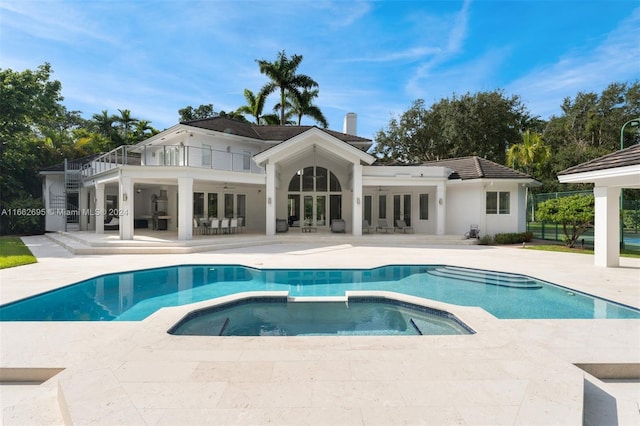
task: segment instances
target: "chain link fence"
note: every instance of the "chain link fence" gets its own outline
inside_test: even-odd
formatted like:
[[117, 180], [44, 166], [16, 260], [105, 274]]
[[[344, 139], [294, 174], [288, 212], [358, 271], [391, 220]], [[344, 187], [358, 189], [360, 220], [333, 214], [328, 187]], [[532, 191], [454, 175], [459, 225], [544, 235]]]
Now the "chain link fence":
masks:
[[[541, 222], [537, 220], [536, 214], [539, 204], [550, 199], [560, 198], [575, 195], [591, 195], [594, 193], [591, 190], [587, 191], [573, 191], [535, 194], [530, 194], [527, 204], [527, 231], [533, 232], [534, 238], [539, 239], [555, 241], [563, 241], [564, 237], [562, 226], [558, 224]], [[640, 251], [640, 201], [636, 200], [629, 200], [625, 199], [622, 214], [624, 226], [624, 246], [628, 249]], [[577, 246], [582, 246], [588, 248], [593, 248], [593, 227], [583, 234], [578, 242]]]

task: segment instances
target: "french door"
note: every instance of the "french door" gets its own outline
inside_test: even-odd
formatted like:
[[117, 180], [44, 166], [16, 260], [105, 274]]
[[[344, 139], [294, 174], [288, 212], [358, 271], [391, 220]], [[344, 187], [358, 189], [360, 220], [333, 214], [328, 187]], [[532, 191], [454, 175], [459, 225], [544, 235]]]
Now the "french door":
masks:
[[326, 226], [327, 199], [327, 195], [304, 195], [302, 208], [303, 210], [303, 217], [306, 225], [318, 227]]
[[411, 207], [412, 205], [411, 194], [393, 194], [393, 201], [394, 219], [393, 226], [395, 226], [398, 220], [404, 220], [407, 226], [411, 226]]

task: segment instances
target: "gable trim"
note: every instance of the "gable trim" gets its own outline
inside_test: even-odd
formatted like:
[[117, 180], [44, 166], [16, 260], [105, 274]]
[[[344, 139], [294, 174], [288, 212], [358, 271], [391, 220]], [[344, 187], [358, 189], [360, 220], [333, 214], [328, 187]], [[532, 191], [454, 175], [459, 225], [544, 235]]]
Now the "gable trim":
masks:
[[[316, 127], [313, 127], [308, 130], [294, 137], [279, 144], [269, 148], [254, 156], [253, 159], [258, 165], [263, 166], [267, 163], [272, 162], [278, 162], [307, 148], [313, 144], [308, 141], [314, 136], [320, 138], [345, 156], [346, 159], [352, 162], [364, 163], [369, 165], [376, 161], [374, 157], [327, 133]], [[328, 147], [322, 147], [323, 150]]]

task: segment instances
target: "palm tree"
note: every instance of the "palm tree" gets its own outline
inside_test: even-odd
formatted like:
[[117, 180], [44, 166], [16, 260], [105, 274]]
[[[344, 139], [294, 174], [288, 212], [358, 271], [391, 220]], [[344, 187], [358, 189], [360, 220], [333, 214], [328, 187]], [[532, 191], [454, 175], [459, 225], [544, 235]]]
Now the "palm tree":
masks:
[[540, 134], [526, 130], [522, 136], [522, 143], [512, 145], [507, 152], [507, 164], [511, 167], [516, 167], [522, 169], [531, 175], [534, 168], [540, 167], [551, 155], [551, 151], [549, 146], [545, 144]]
[[238, 108], [236, 112], [240, 114], [246, 114], [252, 116], [255, 120], [255, 124], [262, 124], [261, 121], [264, 121], [262, 114], [266, 99], [266, 95], [259, 91], [257, 95], [248, 89], [244, 89], [244, 96], [247, 102], [247, 104]]
[[138, 120], [135, 124], [135, 128], [134, 133], [136, 142], [139, 142], [160, 132], [151, 126], [151, 122], [146, 120]]
[[131, 116], [131, 111], [127, 109], [122, 110], [118, 109], [120, 116], [116, 118], [116, 121], [120, 123], [120, 126], [123, 140], [127, 143], [131, 142], [130, 139], [132, 126], [136, 124], [139, 120]]
[[92, 117], [92, 125], [98, 133], [108, 138], [112, 138], [115, 131], [114, 127], [117, 117], [113, 115], [109, 115], [108, 110], [102, 110], [100, 114], [94, 114]]
[[[319, 108], [313, 104], [313, 99], [318, 96], [318, 89], [310, 90], [304, 87], [303, 91], [298, 94], [288, 91], [286, 105], [287, 110], [286, 118], [297, 117], [297, 124], [299, 127], [303, 116], [308, 116], [312, 118], [324, 128], [328, 128], [328, 122]], [[277, 104], [275, 108], [279, 108]]]
[[287, 92], [299, 94], [301, 88], [307, 88], [318, 87], [317, 82], [307, 75], [295, 73], [303, 58], [301, 55], [294, 55], [289, 59], [284, 50], [279, 52], [276, 61], [272, 62], [265, 60], [256, 60], [259, 66], [260, 72], [268, 77], [271, 81], [264, 86], [261, 91], [266, 96], [280, 88], [280, 124], [285, 125], [285, 105]]

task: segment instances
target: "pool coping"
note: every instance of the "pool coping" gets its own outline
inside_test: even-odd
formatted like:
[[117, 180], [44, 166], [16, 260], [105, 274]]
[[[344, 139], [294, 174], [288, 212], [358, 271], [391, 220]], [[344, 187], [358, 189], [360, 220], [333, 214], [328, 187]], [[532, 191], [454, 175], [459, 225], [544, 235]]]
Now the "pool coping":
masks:
[[[125, 424], [160, 423], [192, 423], [251, 424], [271, 422], [370, 424], [403, 421], [414, 424], [427, 419], [433, 423], [510, 424], [552, 423], [581, 424], [586, 373], [573, 364], [640, 364], [639, 320], [498, 320], [483, 311], [486, 326], [471, 319], [475, 308], [451, 309], [479, 332], [475, 335], [455, 336], [284, 338], [220, 338], [181, 336], [167, 336], [163, 315], [138, 322], [82, 323], [1, 323], [0, 368], [52, 367], [66, 369], [33, 390], [37, 399], [12, 399], [12, 406], [2, 408], [5, 424], [35, 424], [62, 423], [65, 419], [53, 417], [51, 401], [57, 401], [68, 422]], [[588, 256], [526, 253], [517, 249], [361, 247], [342, 248], [338, 257], [330, 249], [314, 250], [314, 245], [249, 248], [231, 253], [188, 255], [189, 262], [178, 256], [134, 256], [110, 257], [61, 255], [43, 244], [38, 264], [2, 271], [2, 298], [20, 293], [33, 293], [64, 279], [75, 283], [79, 277], [114, 272], [131, 263], [141, 268], [177, 264], [241, 263], [250, 266], [294, 267], [302, 262], [332, 267], [381, 265], [397, 259], [412, 263], [425, 263], [424, 259], [445, 259], [458, 266], [522, 272], [624, 304], [640, 305], [636, 281], [640, 262], [624, 260], [626, 267], [607, 272], [593, 267]], [[620, 423], [637, 424], [637, 404], [632, 418], [618, 417]], [[4, 400], [12, 388], [0, 390]], [[619, 411], [627, 401], [616, 399]]]
[[[469, 330], [471, 335], [478, 333], [478, 327], [468, 321], [480, 324], [480, 328], [484, 327], [488, 321], [500, 321], [482, 308], [461, 306], [397, 292], [385, 291], [346, 291], [344, 296], [289, 296], [289, 291], [258, 291], [242, 292], [184, 305], [162, 308], [143, 320], [156, 324], [161, 327], [166, 326], [167, 333], [179, 323], [194, 313], [223, 305], [230, 304], [247, 299], [276, 298], [284, 298], [292, 302], [348, 302], [350, 298], [377, 298], [395, 301], [419, 306], [446, 314], [453, 320], [457, 322], [463, 327]], [[222, 336], [208, 336], [212, 337], [224, 337]]]

